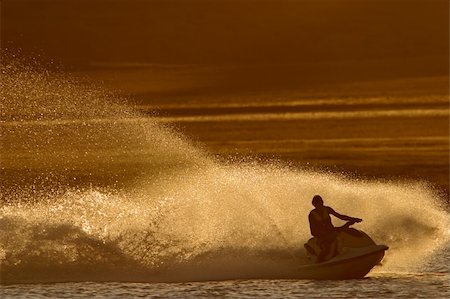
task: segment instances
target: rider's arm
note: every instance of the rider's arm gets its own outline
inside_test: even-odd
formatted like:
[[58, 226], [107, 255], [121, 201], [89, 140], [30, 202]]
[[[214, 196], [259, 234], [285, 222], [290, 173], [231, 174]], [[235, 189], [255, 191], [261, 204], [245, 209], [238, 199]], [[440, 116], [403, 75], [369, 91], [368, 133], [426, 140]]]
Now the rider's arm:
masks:
[[329, 211], [329, 213], [342, 220], [348, 221], [361, 222], [362, 220], [363, 219], [357, 218], [356, 218], [340, 214], [333, 210], [332, 208], [328, 207]]

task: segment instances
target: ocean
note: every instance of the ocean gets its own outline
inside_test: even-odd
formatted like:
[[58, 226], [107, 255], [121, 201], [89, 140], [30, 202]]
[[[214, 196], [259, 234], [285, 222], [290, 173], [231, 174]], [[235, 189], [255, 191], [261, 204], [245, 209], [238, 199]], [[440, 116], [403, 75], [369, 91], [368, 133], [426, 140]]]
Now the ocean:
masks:
[[32, 298], [90, 298], [94, 297], [103, 298], [141, 298], [145, 297], [154, 298], [209, 298], [213, 297], [246, 298], [345, 298], [447, 298], [449, 294], [449, 282], [448, 275], [441, 273], [387, 273], [373, 275], [361, 280], [335, 281], [285, 280], [238, 280], [174, 283], [127, 283], [113, 282], [97, 283], [93, 282], [73, 283], [41, 284], [26, 284], [6, 286], [2, 286], [1, 293], [5, 298], [11, 297]]
[[[173, 114], [155, 113], [152, 105], [133, 105], [107, 88], [80, 81], [63, 73], [51, 72], [18, 63], [2, 64], [1, 141], [0, 249], [0, 294], [4, 297], [84, 297], [262, 297], [283, 298], [296, 297], [445, 298], [450, 292], [448, 266], [450, 262], [448, 193], [445, 176], [448, 172], [448, 129], [448, 96], [432, 94], [413, 96], [356, 98], [354, 103], [341, 99], [322, 97], [321, 101], [301, 100], [280, 103], [277, 97], [269, 101], [207, 107], [187, 113], [181, 104], [175, 105]], [[390, 246], [382, 263], [364, 279], [343, 281], [286, 280], [287, 276], [307, 261], [303, 245], [310, 236], [307, 218], [314, 194], [321, 194], [326, 204], [343, 214], [363, 218], [363, 222], [354, 226], [369, 234], [376, 242]], [[363, 169], [379, 169], [386, 165], [421, 177], [377, 177], [289, 162], [292, 156], [313, 161], [327, 157], [330, 165], [344, 161], [351, 162]], [[339, 133], [344, 127], [353, 128], [353, 136], [344, 136]]]

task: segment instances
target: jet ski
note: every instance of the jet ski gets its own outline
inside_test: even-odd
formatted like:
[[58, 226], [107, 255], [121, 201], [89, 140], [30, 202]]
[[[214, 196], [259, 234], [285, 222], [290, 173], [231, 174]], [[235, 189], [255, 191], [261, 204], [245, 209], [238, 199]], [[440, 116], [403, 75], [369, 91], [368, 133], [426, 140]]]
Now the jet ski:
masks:
[[362, 278], [370, 272], [370, 270], [380, 263], [384, 256], [388, 246], [384, 245], [378, 245], [365, 233], [360, 230], [346, 227], [337, 231], [337, 240], [334, 250], [331, 250], [329, 256], [325, 257], [324, 262], [318, 262], [318, 257], [321, 251], [317, 238], [311, 238], [305, 245], [308, 257], [311, 263], [299, 267], [296, 278], [303, 279], [335, 280], [346, 279], [355, 279]]

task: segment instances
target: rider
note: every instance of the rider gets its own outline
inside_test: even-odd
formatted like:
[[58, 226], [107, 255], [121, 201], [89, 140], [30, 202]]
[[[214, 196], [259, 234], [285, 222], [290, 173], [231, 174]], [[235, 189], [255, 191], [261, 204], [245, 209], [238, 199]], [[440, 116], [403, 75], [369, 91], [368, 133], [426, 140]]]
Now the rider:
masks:
[[[333, 257], [336, 253], [337, 245], [337, 233], [339, 229], [346, 228], [357, 222], [361, 222], [362, 219], [339, 214], [331, 208], [324, 205], [322, 197], [316, 194], [313, 198], [312, 203], [315, 208], [309, 213], [309, 219], [311, 234], [317, 238], [318, 244], [321, 249], [317, 262], [323, 262], [325, 259], [331, 252]], [[340, 227], [334, 227], [331, 221], [330, 214], [342, 220], [348, 221], [346, 224]]]

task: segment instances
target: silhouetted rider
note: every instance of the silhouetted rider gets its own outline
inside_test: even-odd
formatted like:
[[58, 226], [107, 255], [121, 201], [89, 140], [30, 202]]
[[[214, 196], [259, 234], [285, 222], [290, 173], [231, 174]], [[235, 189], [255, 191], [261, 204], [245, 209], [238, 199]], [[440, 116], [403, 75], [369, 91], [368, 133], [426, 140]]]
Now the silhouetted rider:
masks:
[[[331, 208], [324, 205], [322, 197], [316, 194], [313, 198], [312, 203], [315, 208], [310, 212], [309, 216], [310, 230], [312, 235], [317, 238], [318, 244], [321, 249], [317, 262], [321, 262], [333, 251], [333, 257], [337, 248], [337, 233], [339, 229], [346, 228], [357, 222], [361, 222], [362, 219], [339, 214]], [[334, 227], [331, 221], [330, 214], [342, 220], [348, 221], [346, 224], [340, 227]]]

